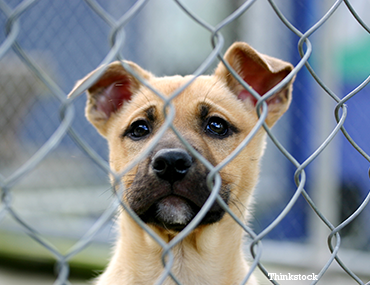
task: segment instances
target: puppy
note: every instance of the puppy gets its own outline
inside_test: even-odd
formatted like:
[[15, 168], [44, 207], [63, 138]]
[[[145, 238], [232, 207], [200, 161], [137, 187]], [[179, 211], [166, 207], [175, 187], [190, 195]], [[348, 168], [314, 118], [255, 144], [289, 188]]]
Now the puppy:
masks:
[[[123, 67], [120, 62], [112, 62], [104, 73], [87, 91], [88, 99], [86, 109], [86, 117], [108, 141], [110, 152], [110, 165], [112, 170], [119, 173], [147, 147], [152, 146], [151, 152], [122, 178], [126, 190], [123, 196], [124, 201], [165, 243], [170, 241], [191, 222], [208, 198], [211, 190], [207, 186], [208, 168], [190, 153], [170, 128], [166, 131], [154, 147], [152, 141], [165, 121], [164, 102]], [[256, 100], [231, 74], [221, 61], [213, 75], [198, 77], [172, 101], [176, 112], [172, 125], [191, 146], [214, 166], [221, 162], [245, 139], [257, 122]], [[173, 248], [174, 261], [171, 271], [181, 284], [190, 285], [198, 284], [221, 285], [240, 284], [249, 271], [242, 250], [243, 231], [216, 201], [195, 229], [181, 242]], [[162, 247], [149, 236], [124, 210], [119, 217], [120, 233], [113, 256], [106, 270], [97, 280], [98, 285], [154, 284], [163, 271], [162, 256]], [[257, 181], [259, 172], [259, 162], [264, 151], [266, 133], [261, 127], [248, 145], [229, 163], [220, 172], [222, 183], [219, 195], [240, 220], [245, 219], [250, 198]], [[227, 50], [224, 59], [258, 94], [263, 95], [286, 77], [293, 68], [291, 64], [259, 53], [245, 43], [235, 43]], [[133, 71], [164, 96], [168, 97], [190, 80], [193, 76], [174, 76], [158, 78], [131, 62], [126, 62]], [[291, 100], [292, 81], [267, 100], [268, 112], [265, 122], [271, 128], [287, 109]], [[163, 284], [176, 284], [169, 276]], [[76, 88], [92, 75], [92, 73], [76, 84]], [[246, 284], [257, 284], [253, 276]]]

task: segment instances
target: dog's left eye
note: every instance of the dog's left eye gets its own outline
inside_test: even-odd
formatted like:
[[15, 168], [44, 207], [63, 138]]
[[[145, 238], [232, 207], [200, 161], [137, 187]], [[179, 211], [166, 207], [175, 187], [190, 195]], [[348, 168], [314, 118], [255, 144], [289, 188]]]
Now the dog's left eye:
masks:
[[226, 137], [229, 133], [229, 126], [227, 122], [223, 119], [218, 117], [211, 117], [210, 119], [209, 117], [207, 124], [205, 128], [205, 131], [212, 135], [214, 135], [220, 137]]
[[150, 135], [150, 128], [147, 122], [143, 120], [138, 120], [140, 121], [133, 122], [128, 130], [126, 134], [127, 134], [131, 139], [136, 140], [146, 137], [149, 133]]

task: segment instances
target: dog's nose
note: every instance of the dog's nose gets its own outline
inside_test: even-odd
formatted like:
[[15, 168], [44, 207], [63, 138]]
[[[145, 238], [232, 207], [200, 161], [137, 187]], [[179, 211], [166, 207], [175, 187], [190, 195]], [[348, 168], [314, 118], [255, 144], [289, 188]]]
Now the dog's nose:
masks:
[[159, 178], [163, 179], [172, 183], [181, 180], [186, 174], [190, 168], [193, 162], [192, 158], [185, 150], [178, 148], [174, 149], [162, 149], [156, 153], [152, 160], [152, 168], [153, 170]]

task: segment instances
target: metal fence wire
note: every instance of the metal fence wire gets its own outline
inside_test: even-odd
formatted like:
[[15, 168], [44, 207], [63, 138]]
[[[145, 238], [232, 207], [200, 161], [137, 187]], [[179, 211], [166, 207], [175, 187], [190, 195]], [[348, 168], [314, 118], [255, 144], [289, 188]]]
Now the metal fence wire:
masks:
[[[330, 232], [327, 236], [327, 250], [330, 255], [317, 273], [318, 277], [311, 284], [321, 283], [323, 277], [333, 264], [339, 264], [341, 272], [347, 274], [356, 284], [370, 284], [355, 274], [350, 264], [343, 261], [338, 253], [342, 247], [341, 231], [353, 223], [358, 216], [365, 211], [370, 198], [369, 190], [363, 197], [361, 202], [355, 205], [352, 213], [337, 223], [325, 215], [322, 207], [317, 206], [310, 192], [305, 190], [311, 176], [307, 175], [307, 167], [320, 159], [336, 137], [342, 137], [369, 163], [370, 156], [350, 135], [345, 126], [349, 109], [346, 104], [357, 99], [370, 80], [370, 75], [361, 82], [351, 91], [342, 96], [333, 91], [318, 74], [314, 64], [309, 61], [315, 51], [315, 45], [311, 43], [311, 38], [328, 23], [338, 9], [347, 9], [369, 40], [370, 28], [348, 0], [324, 1], [328, 7], [318, 20], [306, 30], [301, 30], [293, 24], [283, 12], [284, 1], [267, 0], [269, 7], [285, 26], [286, 30], [297, 39], [297, 47], [300, 57], [286, 81], [307, 70], [322, 91], [321, 95], [335, 105], [331, 110], [336, 122], [334, 126], [315, 150], [304, 159], [296, 158], [263, 123], [267, 112], [265, 95], [259, 102], [262, 107], [259, 121], [254, 129], [237, 149], [245, 148], [258, 130], [264, 127], [272, 143], [269, 148], [276, 147], [294, 167], [294, 176], [287, 178], [295, 182], [295, 190], [281, 211], [268, 225], [258, 232], [237, 218], [219, 196], [220, 184], [220, 176], [218, 172], [236, 156], [236, 152], [220, 165], [212, 166], [182, 138], [172, 124], [175, 114], [171, 101], [185, 89], [199, 76], [205, 73], [223, 58], [223, 51], [226, 47], [223, 31], [230, 25], [237, 25], [245, 13], [260, 1], [256, 0], [233, 4], [235, 9], [217, 24], [209, 24], [207, 20], [194, 13], [188, 7], [188, 1], [173, 0], [174, 5], [195, 24], [206, 30], [209, 35], [209, 54], [193, 73], [194, 77], [167, 99], [159, 93], [142, 78], [132, 73], [139, 81], [154, 92], [170, 107], [162, 128], [151, 146], [138, 157], [121, 173], [116, 173], [111, 170], [105, 158], [90, 146], [83, 134], [73, 125], [76, 118], [75, 104], [83, 93], [96, 81], [111, 61], [125, 59], [128, 35], [132, 35], [129, 26], [151, 0], [129, 1], [130, 7], [118, 19], [104, 9], [104, 5], [93, 0], [86, 0], [82, 3], [109, 28], [109, 51], [96, 67], [103, 66], [67, 97], [67, 92], [60, 87], [60, 83], [52, 75], [50, 66], [46, 66], [32, 56], [27, 49], [28, 43], [19, 41], [19, 36], [25, 29], [32, 39], [32, 27], [26, 27], [27, 19], [34, 9], [41, 9], [38, 4], [42, 2], [53, 5], [52, 1], [24, 0], [26, 1], [0, 1], [0, 7], [5, 31], [0, 48], [0, 59], [6, 63], [10, 55], [21, 61], [27, 68], [25, 73], [38, 79], [41, 85], [58, 100], [60, 120], [56, 128], [48, 138], [26, 162], [9, 172], [8, 160], [2, 156], [0, 180], [1, 193], [0, 214], [0, 221], [10, 217], [17, 223], [28, 236], [51, 253], [57, 263], [57, 278], [54, 284], [69, 284], [69, 261], [88, 247], [91, 242], [115, 216], [119, 207], [123, 207], [141, 227], [159, 244], [163, 247], [163, 256], [167, 257], [161, 276], [154, 284], [161, 284], [168, 278], [172, 278], [176, 284], [181, 284], [171, 272], [172, 260], [171, 249], [185, 238], [197, 225], [205, 215], [209, 207], [216, 200], [244, 231], [251, 241], [249, 247], [252, 258], [249, 272], [242, 284], [246, 284], [252, 273], [259, 271], [265, 276], [265, 280], [274, 284], [279, 284], [279, 280], [271, 280], [268, 269], [262, 261], [264, 240], [272, 230], [278, 226], [294, 207], [299, 199], [303, 197], [313, 213]], [[61, 142], [68, 136], [104, 171], [105, 175], [113, 177], [115, 191], [111, 191], [115, 197], [112, 202], [78, 241], [64, 254], [40, 232], [36, 228], [34, 224], [18, 213], [18, 209], [12, 198], [16, 187], [29, 176], [33, 176], [33, 172], [55, 150], [61, 147]], [[126, 190], [120, 179], [153, 149], [166, 131], [171, 127], [188, 150], [210, 170], [209, 181], [214, 181], [209, 198], [203, 208], [186, 228], [167, 244], [135, 215], [133, 211], [120, 199]], [[17, 112], [16, 106], [0, 103], [1, 116], [4, 116], [6, 108], [14, 108], [11, 113]], [[9, 91], [12, 97], [23, 96], [17, 91]], [[18, 85], [22, 85], [27, 81], [24, 76]], [[84, 32], [94, 34], [93, 30], [86, 28]], [[1, 101], [11, 100], [1, 94]], [[361, 132], [366, 132], [366, 126], [360, 126]], [[27, 90], [37, 87], [29, 83]], [[17, 120], [27, 120], [24, 114]], [[42, 41], [42, 38], [33, 38], [32, 41]], [[69, 13], [73, 13], [73, 9], [66, 7]], [[1, 136], [5, 140], [5, 127]], [[206, 9], [212, 9], [210, 1]], [[53, 41], [57, 41], [58, 37], [51, 37]], [[75, 81], [81, 78], [73, 75]], [[293, 90], [293, 103], [296, 98]], [[38, 57], [45, 59], [45, 54]], [[19, 97], [19, 101], [26, 99]], [[67, 25], [71, 23], [61, 23]]]

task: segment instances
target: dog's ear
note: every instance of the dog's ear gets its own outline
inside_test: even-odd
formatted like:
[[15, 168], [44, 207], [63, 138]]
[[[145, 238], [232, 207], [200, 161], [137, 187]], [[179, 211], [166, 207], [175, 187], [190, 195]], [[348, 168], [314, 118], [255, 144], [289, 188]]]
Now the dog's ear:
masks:
[[[256, 91], [259, 95], [263, 95], [275, 86], [287, 76], [293, 68], [291, 64], [275, 58], [259, 53], [245, 43], [238, 42], [233, 44], [227, 51], [224, 58], [243, 80]], [[275, 94], [266, 101], [268, 105], [268, 115], [266, 119], [267, 126], [271, 127], [289, 107], [291, 99], [293, 78], [282, 90]], [[232, 92], [249, 107], [252, 105], [254, 107], [257, 101], [232, 75], [221, 61], [215, 72], [215, 76], [217, 76], [224, 80]]]
[[[125, 70], [120, 62], [117, 61], [110, 64], [109, 65], [103, 74], [87, 91], [87, 102], [85, 112], [87, 118], [97, 129], [101, 135], [106, 136], [107, 130], [107, 123], [112, 116], [124, 105], [124, 103], [130, 100], [133, 94], [141, 87], [141, 83], [133, 76], [129, 72]], [[125, 63], [129, 65], [132, 70], [142, 78], [148, 80], [152, 75], [148, 72], [144, 70], [134, 63], [126, 61]], [[94, 71], [81, 80], [79, 80], [70, 94], [79, 86], [94, 74]]]

